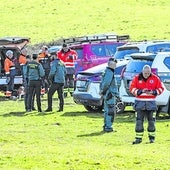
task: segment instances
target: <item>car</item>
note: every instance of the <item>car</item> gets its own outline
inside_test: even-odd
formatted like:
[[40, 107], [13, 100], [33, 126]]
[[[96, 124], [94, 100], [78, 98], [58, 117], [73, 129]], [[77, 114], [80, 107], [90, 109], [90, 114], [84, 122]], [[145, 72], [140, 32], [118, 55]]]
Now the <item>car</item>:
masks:
[[20, 69], [21, 69], [19, 63], [18, 64], [18, 59], [21, 53], [21, 49], [22, 49], [27, 46], [27, 45], [30, 41], [30, 38], [26, 37], [3, 37], [1, 38], [0, 39], [0, 91], [4, 92], [6, 89], [6, 78], [4, 68], [4, 63], [6, 56], [6, 54], [5, 56], [7, 50], [12, 50], [14, 54], [14, 58], [12, 58], [16, 61], [15, 64], [17, 75], [15, 77], [14, 82], [14, 86], [15, 92], [14, 90], [15, 96], [16, 94], [18, 89], [22, 86], [23, 82], [23, 80]]
[[[169, 106], [170, 102], [170, 88], [169, 84], [170, 74], [170, 64], [169, 66], [170, 58], [170, 52], [160, 52], [156, 54], [157, 55], [148, 53], [148, 55], [147, 58], [150, 58], [148, 61], [148, 59], [146, 61], [146, 56], [147, 54], [143, 53], [145, 56], [143, 56], [146, 62], [141, 62], [141, 56], [139, 60], [138, 59], [134, 59], [129, 62], [126, 67], [127, 71], [127, 74], [126, 71], [125, 71], [121, 81], [121, 85], [119, 89], [119, 95], [122, 102], [124, 103], [125, 107], [128, 105], [133, 105], [135, 100], [135, 97], [129, 92], [129, 88], [131, 81], [135, 75], [142, 71], [143, 66], [146, 64], [150, 65], [153, 73], [158, 75], [162, 81], [162, 83], [164, 87], [164, 92], [160, 95], [156, 97], [156, 102], [158, 106], [157, 116], [158, 116], [160, 112], [164, 112], [170, 114], [170, 110]], [[129, 72], [130, 69], [133, 72]]]
[[[86, 110], [90, 111], [99, 112], [103, 110], [103, 99], [99, 94], [101, 78], [104, 71], [107, 66], [107, 63], [104, 63], [81, 72], [77, 75], [76, 80], [76, 86], [75, 90], [73, 94], [73, 99], [75, 103], [80, 104], [84, 106]], [[116, 64], [115, 72], [116, 74], [120, 74], [121, 71], [123, 66], [125, 65], [129, 62], [128, 60], [124, 60], [122, 61], [118, 61], [117, 66]], [[122, 102], [117, 97], [117, 112], [120, 113], [124, 110], [124, 105], [122, 105]]]
[[[116, 53], [114, 54], [114, 58], [116, 58], [118, 60], [131, 59], [130, 55], [134, 53], [151, 53], [155, 54], [160, 51], [167, 51], [165, 50], [170, 49], [170, 41], [159, 41], [161, 40], [153, 41], [148, 41], [144, 40], [146, 41], [133, 42], [129, 42], [121, 46], [117, 47]], [[120, 88], [121, 82], [121, 75], [119, 74], [114, 76], [117, 77], [117, 84]]]
[[117, 47], [117, 48], [116, 52], [114, 56], [118, 61], [118, 59], [120, 60], [124, 59], [125, 56], [133, 53], [153, 53], [155, 54], [162, 51], [166, 51], [170, 49], [170, 41], [168, 40], [160, 40], [150, 41], [144, 40], [146, 41], [133, 42], [129, 42], [124, 45]]
[[130, 84], [132, 80], [135, 75], [140, 73], [141, 72], [144, 65], [147, 65], [151, 66], [154, 59], [156, 55], [157, 54], [147, 53], [134, 53], [130, 55], [131, 59], [128, 63], [123, 69], [121, 74], [121, 78], [123, 82], [124, 86], [126, 90], [127, 94], [131, 96], [132, 95], [129, 91]]
[[[159, 108], [158, 106], [159, 112], [161, 112], [168, 113], [170, 116], [170, 50], [167, 50], [167, 52], [159, 52], [156, 56], [153, 62], [151, 67], [154, 68], [156, 68], [157, 73], [164, 85], [165, 89], [165, 91], [163, 95], [157, 97], [157, 100], [160, 104]], [[158, 101], [163, 101], [162, 104]], [[164, 94], [166, 93], [167, 95]]]
[[80, 72], [88, 69], [101, 64], [106, 63], [110, 57], [114, 56], [115, 53], [118, 46], [122, 46], [122, 45], [126, 44], [130, 37], [129, 35], [118, 35], [114, 33], [107, 33], [105, 34], [99, 34], [84, 36], [72, 38], [64, 39], [63, 42], [68, 44], [69, 45], [71, 49], [73, 49], [77, 52], [78, 56], [78, 58], [75, 62], [76, 71], [76, 75]]
[[[103, 108], [102, 104], [103, 100], [99, 95], [98, 97], [100, 78], [101, 74], [99, 72], [100, 69], [104, 70], [101, 64], [99, 67], [95, 67], [84, 72], [80, 72], [77, 76], [76, 82], [77, 81], [79, 82], [76, 84], [75, 91], [73, 97], [74, 101], [79, 104], [83, 104], [86, 109], [90, 111], [101, 111]], [[119, 65], [117, 69], [118, 71], [115, 72], [115, 77], [117, 81], [118, 88], [120, 89], [121, 84], [121, 77], [123, 73], [123, 70], [127, 67], [125, 67], [131, 60], [132, 59], [131, 54], [135, 53], [139, 53], [139, 55], [143, 55], [144, 58], [148, 55], [154, 57], [158, 51], [164, 51], [168, 49], [170, 45], [170, 41], [143, 41], [141, 42], [131, 42], [121, 46], [117, 47], [116, 53], [114, 55], [114, 59], [115, 57], [118, 61]], [[118, 100], [120, 105], [119, 106], [119, 113], [123, 112], [126, 106], [119, 98]], [[81, 78], [87, 80], [83, 83], [88, 82], [85, 87], [85, 89], [83, 86], [82, 88], [83, 84], [79, 86], [80, 81], [81, 83]], [[148, 53], [151, 52], [151, 48], [154, 53]], [[95, 82], [96, 78], [98, 79], [98, 82]], [[148, 63], [151, 64], [151, 61]], [[105, 63], [104, 68], [106, 65]]]

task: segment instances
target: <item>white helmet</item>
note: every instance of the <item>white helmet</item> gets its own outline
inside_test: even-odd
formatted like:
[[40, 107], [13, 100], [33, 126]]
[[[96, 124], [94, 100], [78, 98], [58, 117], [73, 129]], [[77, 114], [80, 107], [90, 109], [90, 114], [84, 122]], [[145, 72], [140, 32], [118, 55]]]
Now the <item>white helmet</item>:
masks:
[[6, 52], [6, 56], [8, 56], [14, 53], [12, 52], [14, 51], [9, 50]]

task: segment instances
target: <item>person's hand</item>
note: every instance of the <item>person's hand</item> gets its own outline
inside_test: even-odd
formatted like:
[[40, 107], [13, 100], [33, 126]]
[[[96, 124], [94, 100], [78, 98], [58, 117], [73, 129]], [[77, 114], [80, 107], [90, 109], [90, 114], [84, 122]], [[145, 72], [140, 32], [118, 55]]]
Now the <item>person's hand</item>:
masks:
[[74, 56], [70, 55], [67, 57], [71, 60], [73, 60], [73, 57]]
[[157, 96], [157, 91], [156, 90], [152, 90], [152, 94], [155, 96]]
[[10, 79], [9, 75], [6, 79], [6, 80], [7, 85], [10, 81]]
[[137, 94], [137, 96], [141, 95], [143, 92], [143, 90], [142, 89], [138, 89]]
[[103, 96], [103, 91], [100, 91], [99, 94], [101, 96]]

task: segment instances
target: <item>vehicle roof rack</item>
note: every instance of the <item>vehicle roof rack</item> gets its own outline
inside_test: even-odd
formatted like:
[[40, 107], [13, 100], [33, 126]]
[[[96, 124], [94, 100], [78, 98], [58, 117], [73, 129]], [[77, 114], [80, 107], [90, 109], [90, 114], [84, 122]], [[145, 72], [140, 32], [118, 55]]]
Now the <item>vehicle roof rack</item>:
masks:
[[71, 38], [63, 39], [63, 42], [66, 43], [72, 44], [77, 43], [84, 43], [88, 42], [89, 43], [99, 41], [99, 42], [102, 41], [118, 41], [116, 42], [128, 40], [130, 39], [130, 36], [128, 35], [117, 35], [112, 33], [108, 33], [106, 34], [98, 34], [86, 36], [83, 36]]

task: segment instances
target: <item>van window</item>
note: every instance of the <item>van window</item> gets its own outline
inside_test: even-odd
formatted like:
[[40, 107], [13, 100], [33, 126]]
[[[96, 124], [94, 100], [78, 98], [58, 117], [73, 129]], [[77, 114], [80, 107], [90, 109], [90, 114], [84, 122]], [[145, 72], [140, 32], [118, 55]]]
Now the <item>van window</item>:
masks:
[[114, 56], [116, 59], [124, 59], [125, 56], [129, 54], [136, 53], [140, 52], [138, 51], [140, 50], [136, 47], [131, 47], [133, 48], [121, 48], [117, 50]]
[[170, 57], [166, 57], [164, 60], [164, 63], [169, 70], [170, 68]]
[[106, 56], [106, 52], [105, 47], [104, 45], [93, 45], [92, 44], [91, 49], [94, 54], [94, 55], [98, 56], [102, 56], [100, 57], [105, 56]]
[[124, 44], [106, 44], [106, 56], [114, 56], [116, 52], [117, 47], [122, 45]]
[[158, 52], [165, 51], [167, 51], [165, 50], [170, 48], [170, 43], [167, 43], [163, 44], [158, 44], [152, 45], [147, 47], [146, 52], [157, 53]]
[[75, 48], [74, 50], [76, 51], [78, 55], [78, 59], [82, 59], [83, 57], [83, 49], [81, 48]]
[[152, 62], [153, 61], [141, 60], [135, 60], [137, 61], [134, 60], [130, 62], [129, 62], [126, 67], [126, 72], [138, 73], [142, 71], [140, 70], [142, 70], [144, 65], [146, 65], [146, 64], [151, 66]]

